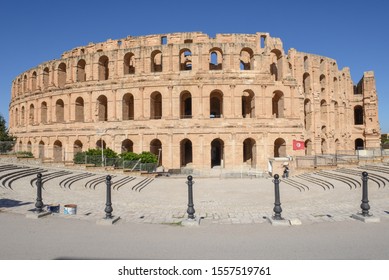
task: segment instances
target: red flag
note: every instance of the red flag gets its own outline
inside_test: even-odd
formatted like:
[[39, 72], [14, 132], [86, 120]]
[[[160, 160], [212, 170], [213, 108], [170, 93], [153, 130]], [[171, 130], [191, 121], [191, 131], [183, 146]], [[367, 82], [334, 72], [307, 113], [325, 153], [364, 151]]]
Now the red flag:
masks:
[[293, 140], [293, 150], [304, 150], [305, 148], [305, 143], [306, 142], [302, 141]]

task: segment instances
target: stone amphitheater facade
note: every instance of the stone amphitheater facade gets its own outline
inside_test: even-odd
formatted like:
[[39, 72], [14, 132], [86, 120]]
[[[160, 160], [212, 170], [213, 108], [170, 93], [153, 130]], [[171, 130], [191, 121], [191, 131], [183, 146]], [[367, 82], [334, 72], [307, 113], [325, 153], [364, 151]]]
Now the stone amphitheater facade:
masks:
[[[61, 58], [45, 62], [17, 76], [12, 83], [12, 97], [9, 108], [10, 132], [17, 137], [16, 150], [30, 151], [38, 158], [48, 161], [71, 161], [75, 152], [103, 146], [111, 148], [117, 152], [128, 151], [138, 152], [149, 151], [160, 155], [160, 164], [166, 169], [188, 168], [202, 170], [213, 168], [238, 169], [248, 168], [265, 170], [272, 159], [309, 155], [328, 154], [359, 149], [375, 149], [380, 147], [380, 128], [378, 118], [378, 103], [373, 72], [365, 72], [359, 83], [354, 86], [348, 68], [339, 69], [334, 59], [290, 49], [285, 53], [281, 40], [266, 33], [246, 34], [217, 34], [214, 39], [200, 32], [189, 32], [123, 38], [75, 48], [62, 54]], [[304, 141], [304, 149], [295, 150], [292, 144], [294, 140]]]

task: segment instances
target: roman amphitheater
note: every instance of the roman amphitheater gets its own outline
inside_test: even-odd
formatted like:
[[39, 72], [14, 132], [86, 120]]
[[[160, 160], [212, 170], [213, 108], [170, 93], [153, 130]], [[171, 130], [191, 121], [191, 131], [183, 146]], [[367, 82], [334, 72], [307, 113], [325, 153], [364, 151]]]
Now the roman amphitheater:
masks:
[[268, 170], [269, 164], [276, 160], [288, 161], [300, 156], [335, 154], [363, 149], [372, 150], [380, 148], [380, 128], [378, 118], [378, 102], [373, 71], [365, 72], [358, 84], [354, 85], [348, 68], [339, 69], [336, 60], [324, 56], [300, 52], [293, 48], [285, 52], [281, 39], [272, 37], [267, 33], [245, 34], [218, 34], [213, 38], [200, 32], [189, 32], [132, 37], [90, 44], [67, 51], [60, 58], [45, 62], [17, 76], [12, 83], [12, 99], [9, 107], [10, 133], [17, 137], [16, 151], [32, 151], [34, 156], [48, 162], [71, 162], [76, 152], [98, 147], [108, 147], [119, 153], [126, 151], [140, 152], [149, 151], [159, 155], [159, 162], [166, 171], [187, 168], [194, 170], [236, 170], [243, 169]]

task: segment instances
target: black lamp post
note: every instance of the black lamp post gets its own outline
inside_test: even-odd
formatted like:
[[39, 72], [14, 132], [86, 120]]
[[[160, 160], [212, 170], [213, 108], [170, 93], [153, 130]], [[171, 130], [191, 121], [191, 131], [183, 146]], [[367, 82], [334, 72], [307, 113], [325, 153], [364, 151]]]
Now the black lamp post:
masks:
[[42, 210], [44, 203], [43, 205], [42, 198], [42, 175], [43, 174], [39, 173], [37, 175], [37, 180], [36, 184], [37, 188], [37, 196], [35, 206], [35, 212], [40, 213], [44, 210]]
[[274, 180], [273, 180], [275, 188], [275, 201], [273, 210], [275, 213], [273, 217], [274, 220], [283, 220], [283, 218], [281, 216], [282, 209], [281, 206], [280, 197], [279, 184], [280, 182], [278, 173], [274, 175]]
[[107, 176], [106, 177], [106, 205], [105, 209], [106, 215], [105, 219], [112, 219], [112, 212], [113, 210], [111, 200], [111, 179], [112, 179], [110, 175], [109, 175]]
[[188, 215], [188, 219], [195, 219], [194, 212], [195, 214], [195, 211], [193, 201], [193, 189], [192, 187], [194, 183], [193, 181], [193, 177], [190, 175], [187, 177], [188, 181], [187, 180], [188, 188], [188, 206], [187, 211]]

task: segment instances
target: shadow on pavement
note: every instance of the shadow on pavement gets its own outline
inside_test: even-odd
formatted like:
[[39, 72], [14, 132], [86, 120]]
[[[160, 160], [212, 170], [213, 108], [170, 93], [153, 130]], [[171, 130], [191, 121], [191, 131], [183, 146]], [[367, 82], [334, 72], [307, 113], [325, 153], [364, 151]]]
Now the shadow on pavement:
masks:
[[17, 207], [21, 206], [26, 205], [32, 204], [32, 202], [24, 202], [16, 200], [8, 199], [0, 199], [0, 207], [6, 208]]

